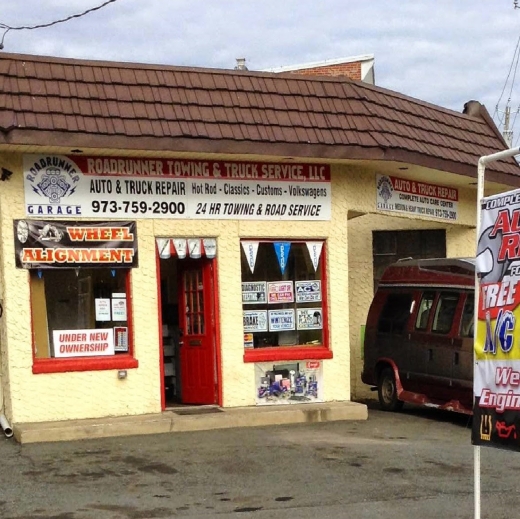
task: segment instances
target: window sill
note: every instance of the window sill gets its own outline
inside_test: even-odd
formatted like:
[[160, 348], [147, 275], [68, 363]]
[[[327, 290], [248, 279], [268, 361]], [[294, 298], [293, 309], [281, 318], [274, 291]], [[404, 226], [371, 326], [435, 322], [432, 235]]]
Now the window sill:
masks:
[[66, 359], [35, 359], [32, 369], [33, 374], [73, 372], [88, 371], [98, 371], [120, 369], [130, 369], [138, 367], [138, 360], [128, 355], [119, 355], [112, 357], [99, 357], [87, 358], [89, 357]]
[[310, 360], [333, 359], [333, 352], [327, 348], [322, 346], [318, 347], [308, 347], [302, 346], [300, 347], [276, 347], [245, 350], [243, 359], [245, 363], [252, 362], [285, 361], [288, 360]]

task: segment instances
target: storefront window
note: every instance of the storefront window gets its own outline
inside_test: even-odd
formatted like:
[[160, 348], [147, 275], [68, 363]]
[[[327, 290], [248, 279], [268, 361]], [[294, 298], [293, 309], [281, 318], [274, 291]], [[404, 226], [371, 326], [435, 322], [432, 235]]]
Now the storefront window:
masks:
[[243, 240], [241, 258], [244, 343], [245, 351], [267, 348], [325, 346], [325, 336], [326, 308], [324, 295], [325, 285], [323, 277], [324, 253], [323, 241], [306, 242], [300, 241], [255, 241]]
[[115, 355], [129, 353], [128, 334], [127, 289], [128, 269], [77, 268], [79, 269], [32, 270], [30, 273], [35, 355], [36, 359], [51, 358], [71, 358]]
[[29, 270], [33, 340], [34, 373], [132, 368], [139, 365], [134, 357], [131, 338], [130, 269], [137, 266], [136, 222], [72, 222], [33, 220], [14, 220], [16, 267]]

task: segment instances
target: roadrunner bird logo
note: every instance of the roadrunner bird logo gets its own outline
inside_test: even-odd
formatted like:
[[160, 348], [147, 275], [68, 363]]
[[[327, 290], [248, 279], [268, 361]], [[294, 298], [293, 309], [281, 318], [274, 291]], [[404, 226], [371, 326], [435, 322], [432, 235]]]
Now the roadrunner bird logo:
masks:
[[383, 199], [386, 204], [390, 198], [392, 198], [393, 191], [393, 187], [390, 178], [386, 176], [382, 176], [379, 180], [377, 187], [378, 193], [381, 198]]

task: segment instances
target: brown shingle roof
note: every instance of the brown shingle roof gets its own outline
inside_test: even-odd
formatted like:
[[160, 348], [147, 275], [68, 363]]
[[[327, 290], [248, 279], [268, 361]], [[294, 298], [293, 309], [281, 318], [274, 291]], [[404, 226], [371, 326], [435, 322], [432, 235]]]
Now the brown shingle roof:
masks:
[[[396, 160], [476, 177], [477, 158], [507, 148], [484, 107], [474, 101], [471, 107], [478, 115], [461, 114], [381, 88], [343, 78], [329, 78], [253, 72], [92, 61], [0, 53], [0, 149], [6, 145], [40, 145], [164, 151], [190, 151], [318, 158]], [[496, 172], [495, 180], [515, 185], [520, 183], [520, 170], [512, 159], [490, 164], [487, 168]]]

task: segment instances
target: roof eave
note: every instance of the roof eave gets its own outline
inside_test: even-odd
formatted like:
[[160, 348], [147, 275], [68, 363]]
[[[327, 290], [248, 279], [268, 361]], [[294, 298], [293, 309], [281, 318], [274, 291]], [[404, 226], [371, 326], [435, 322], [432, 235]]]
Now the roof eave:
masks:
[[[244, 155], [263, 155], [273, 157], [296, 157], [306, 159], [331, 160], [345, 160], [390, 161], [419, 166], [431, 169], [473, 178], [477, 177], [477, 157], [474, 165], [447, 160], [417, 152], [413, 152], [397, 148], [365, 147], [354, 145], [289, 143], [277, 142], [239, 141], [231, 139], [216, 139], [196, 138], [192, 136], [166, 137], [127, 136], [123, 135], [103, 136], [95, 134], [15, 129], [6, 134], [0, 133], [0, 151], [14, 146], [31, 148], [38, 147], [42, 149], [56, 147], [74, 149], [104, 150], [109, 149], [122, 153], [139, 150], [159, 153], [163, 152]], [[520, 176], [503, 172], [493, 171], [491, 164], [487, 172], [487, 180], [514, 187], [520, 187]]]

